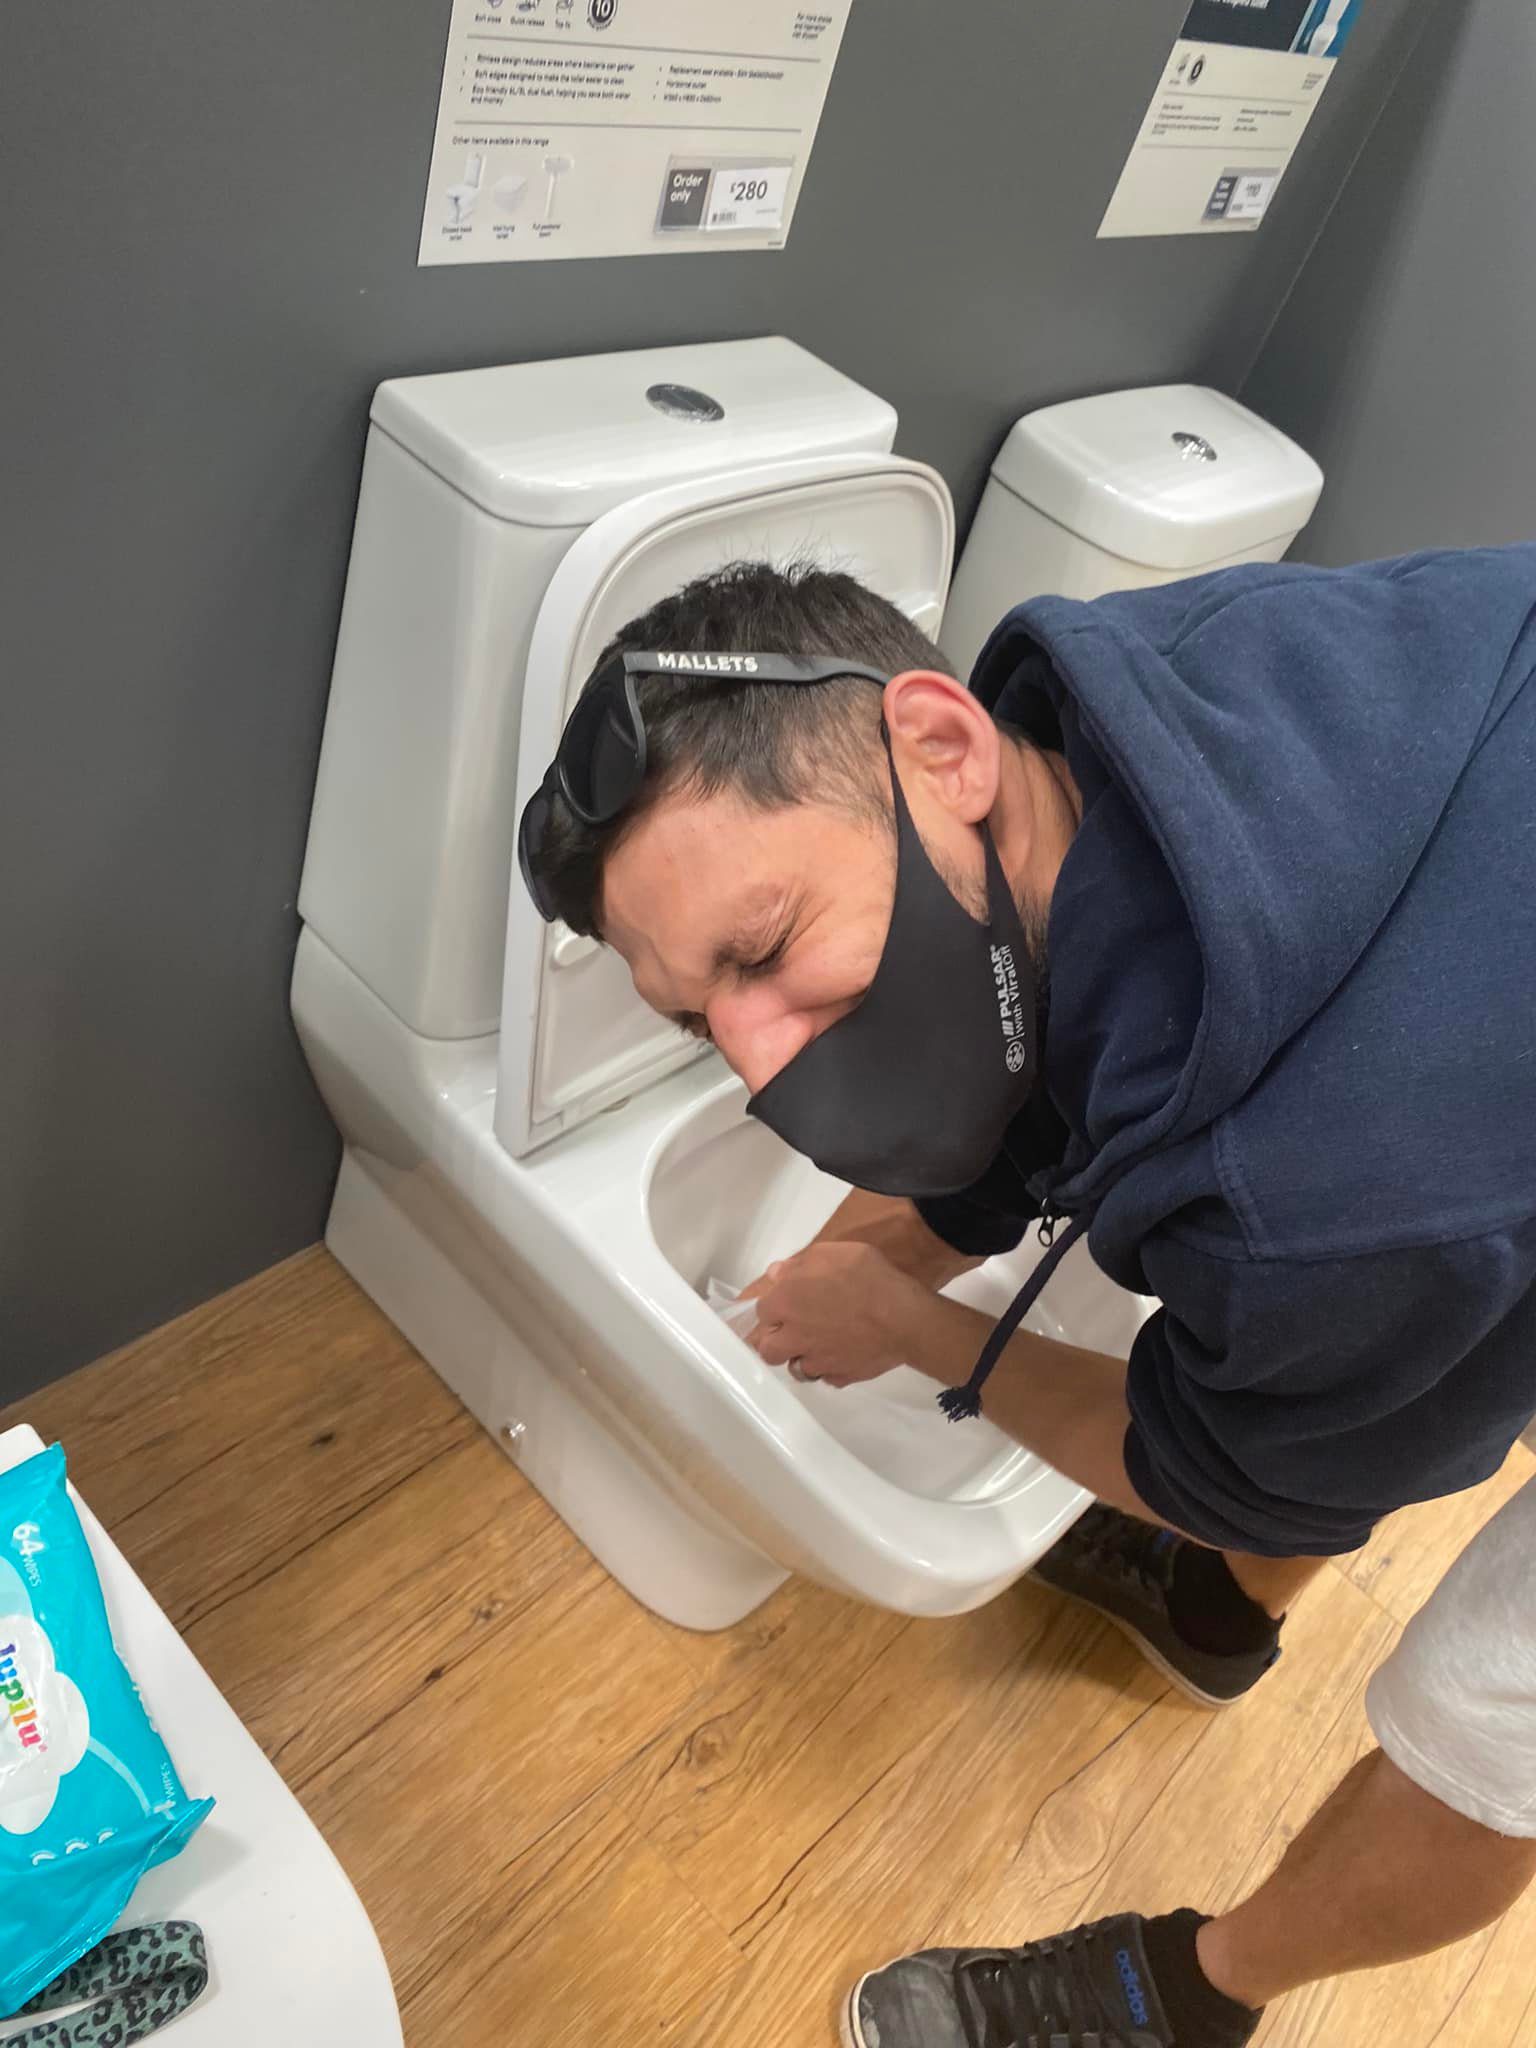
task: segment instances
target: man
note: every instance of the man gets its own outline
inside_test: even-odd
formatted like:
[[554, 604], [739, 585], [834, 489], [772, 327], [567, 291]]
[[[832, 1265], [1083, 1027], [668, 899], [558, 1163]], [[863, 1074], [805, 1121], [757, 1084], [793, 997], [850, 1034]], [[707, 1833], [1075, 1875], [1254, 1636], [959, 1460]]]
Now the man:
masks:
[[1368, 1687], [1366, 1708], [1380, 1746], [1350, 1772], [1291, 1845], [1279, 1867], [1246, 1901], [1213, 1920], [1186, 1909], [1149, 1920], [1129, 1913], [1016, 1949], [927, 1951], [874, 1972], [853, 1988], [844, 2024], [848, 2048], [1030, 2048], [1050, 2042], [1073, 2048], [1239, 2048], [1252, 2036], [1267, 2001], [1317, 1979], [1405, 1960], [1469, 1935], [1500, 1917], [1536, 1874], [1536, 1482], [1531, 1480], [1472, 1541]]
[[[819, 1239], [760, 1281], [758, 1348], [768, 1362], [843, 1385], [906, 1362], [935, 1378], [951, 1415], [985, 1414], [1096, 1495], [1099, 1504], [1039, 1565], [1040, 1577], [1109, 1614], [1188, 1693], [1209, 1706], [1237, 1699], [1275, 1659], [1286, 1606], [1326, 1557], [1356, 1548], [1385, 1512], [1475, 1483], [1496, 1468], [1536, 1405], [1536, 549], [1434, 555], [1338, 573], [1268, 565], [1086, 604], [1040, 599], [1002, 621], [965, 689], [903, 615], [844, 575], [741, 564], [661, 602], [609, 649], [522, 824], [523, 870], [542, 910], [617, 947], [646, 1001], [717, 1044], [772, 1129], [859, 1188]], [[1068, 1219], [1043, 1270], [1079, 1230], [1112, 1279], [1164, 1302], [1124, 1364], [1017, 1330], [1028, 1294], [997, 1328], [935, 1291], [969, 1263], [1017, 1243], [1031, 1219]], [[1106, 1949], [1101, 1937], [1001, 1971], [1008, 1997], [1032, 1969], [1090, 2002], [1033, 2012], [1042, 2036], [1092, 2035], [1106, 1970], [1216, 1989], [1196, 1959], [1212, 1938], [1188, 1919]], [[1178, 2022], [1122, 2004], [1127, 2039], [1240, 2040], [1253, 2019], [1237, 2006]], [[950, 1972], [951, 2033], [871, 2018], [886, 2048], [994, 2043]]]

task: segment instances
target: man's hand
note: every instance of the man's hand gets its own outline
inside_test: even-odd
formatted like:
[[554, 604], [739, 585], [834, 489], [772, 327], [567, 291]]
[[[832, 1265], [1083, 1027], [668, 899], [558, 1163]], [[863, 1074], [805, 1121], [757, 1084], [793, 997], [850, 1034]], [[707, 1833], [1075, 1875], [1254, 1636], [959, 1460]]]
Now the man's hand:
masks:
[[[892, 1266], [935, 1292], [983, 1261], [959, 1252], [928, 1228], [912, 1201], [854, 1190], [846, 1197], [806, 1249], [835, 1244], [869, 1246], [879, 1251]], [[764, 1274], [742, 1291], [742, 1300], [759, 1298], [768, 1281]]]
[[[932, 1294], [981, 1261], [958, 1252], [927, 1227], [912, 1201], [854, 1190], [845, 1199], [808, 1247], [791, 1259], [777, 1263], [744, 1290], [741, 1299], [759, 1302], [759, 1322], [751, 1341], [768, 1363], [790, 1363], [797, 1376], [825, 1378], [829, 1384], [846, 1385], [905, 1362], [898, 1342], [895, 1354], [872, 1364], [879, 1349], [872, 1329], [865, 1328], [862, 1342], [840, 1344], [840, 1355], [860, 1357], [858, 1367], [835, 1371], [814, 1362], [804, 1350], [780, 1351], [777, 1332], [770, 1328], [777, 1318], [762, 1308], [764, 1296], [791, 1275], [798, 1307], [801, 1293], [833, 1271], [852, 1289], [855, 1308], [861, 1275], [871, 1304], [888, 1306], [903, 1298], [910, 1309], [911, 1294], [901, 1295], [894, 1283], [904, 1281], [921, 1294]], [[836, 1253], [836, 1259], [823, 1263], [823, 1253]]]
[[[993, 1318], [943, 1297], [939, 1291], [951, 1278], [981, 1262], [958, 1253], [929, 1231], [912, 1203], [855, 1192], [843, 1203], [811, 1246], [772, 1267], [744, 1293], [759, 1303], [759, 1323], [750, 1341], [766, 1361], [844, 1387], [906, 1364], [945, 1387], [964, 1384], [993, 1326]], [[1009, 1342], [986, 1388], [982, 1411], [997, 1427], [1105, 1501], [1145, 1520], [1159, 1519], [1138, 1496], [1124, 1468], [1124, 1445], [1129, 1424], [1124, 1361], [1021, 1330]]]
[[758, 1323], [749, 1341], [768, 1364], [788, 1365], [795, 1376], [840, 1387], [873, 1378], [905, 1362], [909, 1337], [933, 1290], [898, 1269], [882, 1253], [864, 1242], [836, 1243], [816, 1242], [791, 1258], [771, 1266], [757, 1285]]

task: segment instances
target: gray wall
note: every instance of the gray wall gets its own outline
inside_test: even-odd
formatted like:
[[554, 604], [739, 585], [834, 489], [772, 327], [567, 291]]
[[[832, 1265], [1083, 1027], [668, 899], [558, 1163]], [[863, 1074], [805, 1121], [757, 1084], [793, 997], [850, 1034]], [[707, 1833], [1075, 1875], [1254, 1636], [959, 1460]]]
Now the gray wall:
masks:
[[296, 887], [371, 387], [386, 374], [782, 330], [892, 399], [902, 412], [902, 448], [941, 467], [967, 513], [1005, 426], [1029, 406], [1092, 389], [1191, 376], [1231, 385], [1251, 359], [1406, 45], [1412, 0], [1374, 0], [1269, 221], [1254, 237], [1094, 243], [1094, 228], [1184, 11], [1184, 1], [858, 0], [787, 253], [424, 271], [413, 265], [448, 0], [267, 0], [238, 9], [185, 0], [8, 9], [0, 52], [0, 125], [7, 157], [0, 438], [9, 518], [0, 557], [0, 962], [0, 1395], [23, 1392], [318, 1236], [335, 1163], [334, 1137], [295, 1048], [285, 1009]]
[[1438, 0], [1401, 80], [1244, 388], [1243, 398], [1303, 440], [1329, 472], [1324, 500], [1298, 552], [1327, 563], [1369, 558], [1431, 545], [1500, 542], [1536, 536], [1536, 125], [1530, 114], [1536, 83], [1536, 11], [1527, 0]]

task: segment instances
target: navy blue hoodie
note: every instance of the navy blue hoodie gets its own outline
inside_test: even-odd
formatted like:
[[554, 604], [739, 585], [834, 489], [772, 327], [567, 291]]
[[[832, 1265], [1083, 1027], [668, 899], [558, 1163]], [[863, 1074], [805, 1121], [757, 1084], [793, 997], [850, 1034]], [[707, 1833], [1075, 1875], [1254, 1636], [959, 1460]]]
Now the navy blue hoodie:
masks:
[[1356, 1548], [1386, 1511], [1472, 1485], [1496, 1469], [1536, 1403], [1536, 546], [1426, 555], [1339, 571], [1259, 565], [1088, 603], [1046, 597], [1016, 608], [983, 649], [971, 686], [999, 717], [1065, 752], [1086, 804], [1051, 900], [1045, 1098], [1016, 1120], [992, 1171], [968, 1194], [919, 1204], [930, 1225], [960, 1249], [983, 1253], [1016, 1243], [1040, 1205], [1092, 1216], [1088, 1245], [1111, 1278], [1165, 1304], [1137, 1339], [1128, 1372], [1127, 1472], [1151, 1510], [1210, 1543], [1267, 1554], [1333, 1554]]

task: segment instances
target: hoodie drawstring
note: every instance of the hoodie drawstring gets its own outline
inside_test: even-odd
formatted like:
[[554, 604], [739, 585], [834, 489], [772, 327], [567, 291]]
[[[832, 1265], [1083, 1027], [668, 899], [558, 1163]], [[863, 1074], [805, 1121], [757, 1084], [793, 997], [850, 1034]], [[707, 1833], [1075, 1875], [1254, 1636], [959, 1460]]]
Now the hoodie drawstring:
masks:
[[973, 1419], [981, 1415], [981, 1398], [984, 1385], [1003, 1350], [1050, 1281], [1067, 1252], [1085, 1234], [1092, 1216], [1089, 1210], [1072, 1219], [1059, 1237], [1054, 1235], [1057, 1217], [1048, 1211], [1041, 1219], [1040, 1235], [1048, 1250], [989, 1334], [968, 1381], [961, 1387], [944, 1389], [938, 1396], [939, 1406], [950, 1421]]

